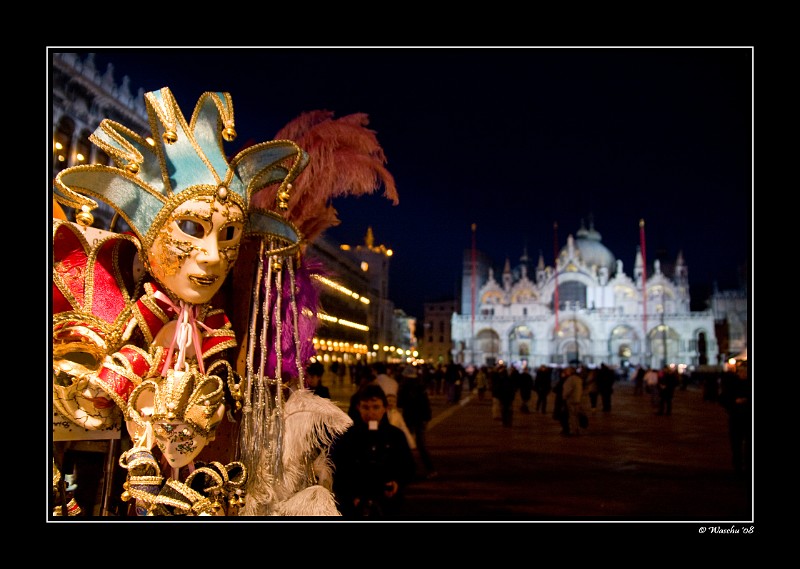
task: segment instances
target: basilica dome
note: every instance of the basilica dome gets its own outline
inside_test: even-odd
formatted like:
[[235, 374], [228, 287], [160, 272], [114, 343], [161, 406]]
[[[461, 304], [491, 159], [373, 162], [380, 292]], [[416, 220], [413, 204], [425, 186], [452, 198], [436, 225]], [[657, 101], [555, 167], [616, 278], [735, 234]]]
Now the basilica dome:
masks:
[[[594, 229], [593, 222], [590, 221], [589, 229], [586, 228], [582, 222], [581, 227], [575, 234], [574, 243], [587, 267], [597, 266], [597, 268], [606, 267], [609, 275], [613, 275], [616, 269], [616, 260], [614, 254], [606, 247], [601, 242], [601, 234]], [[561, 249], [563, 255], [566, 247]]]

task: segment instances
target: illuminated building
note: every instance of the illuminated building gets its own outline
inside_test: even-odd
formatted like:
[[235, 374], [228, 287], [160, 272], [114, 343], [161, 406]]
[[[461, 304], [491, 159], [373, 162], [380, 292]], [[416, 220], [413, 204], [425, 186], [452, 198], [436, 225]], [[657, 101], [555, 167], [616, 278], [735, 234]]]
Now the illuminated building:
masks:
[[368, 227], [363, 244], [355, 245], [342, 244], [340, 249], [352, 258], [356, 260], [369, 281], [370, 287], [376, 294], [374, 299], [375, 305], [371, 312], [370, 327], [370, 341], [378, 359], [389, 361], [398, 361], [416, 357], [415, 319], [407, 316], [401, 311], [397, 311], [389, 296], [389, 264], [394, 251], [382, 244], [376, 246], [372, 228]]
[[[659, 260], [645, 267], [641, 250], [637, 245], [632, 274], [625, 274], [623, 264], [602, 244], [600, 235], [591, 223], [589, 228], [582, 227], [560, 250], [554, 267], [546, 266], [540, 254], [536, 267], [530, 267], [526, 253], [514, 269], [507, 259], [499, 280], [484, 259], [476, 275], [474, 315], [471, 297], [462, 298], [461, 311], [452, 316], [453, 360], [465, 364], [492, 364], [497, 361], [526, 362], [531, 366], [562, 365], [575, 361], [594, 367], [603, 362], [615, 366], [636, 366], [660, 367], [665, 363], [685, 366], [716, 365], [718, 351], [713, 310], [691, 311], [687, 265], [679, 252], [670, 276], [663, 272]], [[471, 263], [465, 254], [464, 279], [472, 279]], [[471, 292], [468, 283], [461, 290]]]
[[318, 326], [315, 341], [318, 357], [326, 362], [337, 361], [349, 364], [355, 363], [359, 360], [371, 361], [370, 323], [373, 304], [376, 293], [370, 286], [369, 280], [356, 261], [343, 254], [337, 245], [326, 239], [323, 235], [310, 244], [307, 254], [318, 259], [324, 266], [324, 274], [316, 276], [320, 286], [320, 310], [318, 314]]

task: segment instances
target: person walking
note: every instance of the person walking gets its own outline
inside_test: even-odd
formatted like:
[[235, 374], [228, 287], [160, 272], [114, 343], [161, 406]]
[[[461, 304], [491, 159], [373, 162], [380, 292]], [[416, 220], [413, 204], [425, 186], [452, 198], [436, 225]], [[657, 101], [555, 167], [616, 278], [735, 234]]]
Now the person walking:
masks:
[[593, 414], [596, 411], [599, 394], [599, 389], [597, 381], [598, 370], [590, 369], [587, 374], [585, 389], [588, 393], [590, 405], [590, 409]]
[[444, 363], [439, 363], [436, 367], [433, 374], [434, 388], [434, 395], [441, 395], [443, 391], [443, 387], [446, 367]]
[[527, 362], [523, 363], [518, 377], [519, 383], [518, 385], [520, 402], [519, 408], [520, 412], [526, 415], [531, 412], [530, 404], [533, 393], [533, 376]]
[[406, 436], [409, 445], [412, 450], [416, 447], [415, 439], [405, 423], [402, 413], [397, 405], [399, 386], [399, 382], [395, 376], [398, 370], [394, 366], [390, 369], [384, 362], [375, 362], [372, 367], [373, 371], [373, 378], [372, 383], [379, 385], [383, 390], [386, 396], [387, 402], [387, 410], [386, 412], [389, 422], [403, 431]]
[[502, 381], [500, 375], [506, 373], [505, 366], [500, 362], [493, 367], [488, 371], [489, 387], [492, 399], [491, 412], [492, 420], [502, 420], [501, 412], [500, 393], [500, 389]]
[[390, 424], [387, 415], [387, 398], [381, 387], [374, 383], [368, 383], [356, 392], [358, 417], [348, 429], [335, 440], [330, 450], [330, 458], [333, 468], [332, 489], [342, 516], [347, 519], [375, 518], [380, 519], [397, 519], [401, 516], [406, 487], [414, 478], [416, 467], [413, 455], [404, 433], [398, 428]]
[[613, 389], [613, 385], [616, 380], [616, 373], [605, 363], [601, 363], [601, 365], [596, 372], [596, 385], [602, 404], [602, 411], [607, 413], [611, 411], [611, 404]]
[[454, 404], [459, 402], [461, 398], [462, 387], [462, 383], [464, 376], [464, 370], [462, 366], [454, 362], [450, 362], [445, 366], [444, 379], [447, 403]]
[[548, 396], [552, 388], [551, 383], [551, 370], [545, 365], [543, 364], [537, 369], [534, 381], [534, 389], [537, 395], [536, 410], [541, 412], [543, 414], [547, 414], [547, 402]]
[[519, 373], [518, 380], [519, 380], [518, 387], [521, 401], [520, 408], [521, 413], [526, 414], [530, 413], [529, 405], [532, 395], [534, 384], [534, 379], [526, 362]]
[[426, 435], [428, 424], [432, 417], [432, 410], [427, 390], [422, 378], [415, 367], [407, 364], [403, 369], [398, 392], [398, 407], [401, 411], [406, 425], [414, 439], [416, 453], [425, 470], [424, 476], [429, 480], [438, 476], [426, 442]]
[[657, 388], [658, 392], [658, 410], [657, 415], [664, 415], [669, 416], [672, 412], [672, 403], [675, 390], [679, 384], [679, 379], [676, 370], [672, 367], [665, 365], [661, 373], [658, 378]]
[[[565, 435], [569, 434], [568, 412], [566, 403], [563, 397], [563, 389], [566, 378], [566, 368], [564, 369], [559, 369], [559, 377], [552, 389], [555, 396], [553, 414], [553, 419], [557, 421], [561, 424], [562, 429], [560, 434]], [[552, 368], [555, 370], [559, 368]]]
[[496, 397], [499, 403], [501, 421], [503, 426], [509, 428], [513, 426], [513, 403], [518, 389], [520, 372], [512, 365], [506, 368], [505, 364], [499, 364], [497, 372], [493, 378], [493, 396]]
[[561, 433], [567, 436], [576, 436], [580, 434], [579, 417], [581, 410], [581, 403], [583, 392], [583, 378], [579, 375], [574, 367], [568, 366], [564, 371], [565, 380], [562, 389], [562, 397], [567, 410], [566, 431]]
[[752, 391], [750, 375], [747, 360], [738, 362], [735, 373], [727, 372], [722, 377], [719, 401], [728, 414], [728, 429], [731, 452], [731, 459], [734, 470], [737, 475], [744, 475], [749, 472], [750, 464], [749, 454], [751, 442], [752, 409], [751, 402]]
[[489, 384], [488, 373], [488, 369], [486, 365], [481, 365], [478, 369], [476, 373], [476, 384], [478, 399], [479, 401], [483, 401]]
[[646, 393], [650, 395], [651, 405], [655, 408], [658, 404], [658, 398], [657, 387], [659, 375], [657, 371], [653, 368], [648, 368], [644, 375], [644, 388]]
[[373, 382], [379, 385], [383, 390], [389, 402], [389, 407], [395, 407], [397, 395], [399, 385], [396, 379], [392, 375], [388, 373], [388, 368], [385, 362], [377, 361], [372, 364]]
[[634, 375], [634, 386], [633, 395], [643, 395], [644, 389], [644, 383], [645, 369], [641, 366], [637, 366], [636, 371]]

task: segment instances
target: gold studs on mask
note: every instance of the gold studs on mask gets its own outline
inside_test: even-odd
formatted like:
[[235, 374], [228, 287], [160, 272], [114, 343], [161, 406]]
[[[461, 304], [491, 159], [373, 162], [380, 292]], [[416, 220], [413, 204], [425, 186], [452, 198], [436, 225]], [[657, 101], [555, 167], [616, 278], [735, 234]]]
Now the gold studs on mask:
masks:
[[277, 205], [279, 209], [284, 210], [288, 210], [288, 202], [290, 198], [290, 193], [292, 186], [290, 183], [286, 185], [285, 189], [280, 190], [277, 195]]
[[94, 218], [90, 211], [89, 206], [83, 205], [80, 212], [76, 214], [76, 220], [78, 224], [84, 227], [87, 227], [92, 225], [94, 221]]
[[237, 135], [235, 129], [231, 127], [226, 127], [222, 132], [222, 136], [225, 141], [230, 142], [236, 139]]

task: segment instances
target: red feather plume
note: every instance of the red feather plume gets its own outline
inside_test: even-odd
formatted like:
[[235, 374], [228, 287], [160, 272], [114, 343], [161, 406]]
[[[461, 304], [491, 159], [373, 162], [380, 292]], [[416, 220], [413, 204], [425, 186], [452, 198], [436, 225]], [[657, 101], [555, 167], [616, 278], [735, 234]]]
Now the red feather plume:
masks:
[[[399, 201], [394, 179], [385, 166], [387, 161], [383, 149], [377, 139], [375, 131], [366, 128], [369, 122], [366, 113], [356, 113], [335, 119], [330, 111], [318, 110], [304, 113], [284, 126], [275, 136], [275, 140], [288, 139], [296, 143], [309, 154], [309, 164], [293, 183], [287, 218], [295, 224], [307, 240], [311, 241], [328, 228], [340, 224], [337, 213], [330, 201], [335, 197], [370, 195], [383, 185], [385, 197], [397, 205]], [[268, 187], [254, 195], [251, 201], [257, 207], [270, 208], [274, 205], [277, 187]]]

